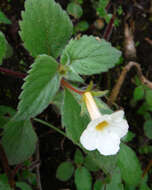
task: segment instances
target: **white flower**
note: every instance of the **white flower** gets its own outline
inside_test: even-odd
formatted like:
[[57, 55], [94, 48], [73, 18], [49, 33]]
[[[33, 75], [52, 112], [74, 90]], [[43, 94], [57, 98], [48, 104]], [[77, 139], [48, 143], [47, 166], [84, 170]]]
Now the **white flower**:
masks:
[[110, 115], [101, 115], [93, 98], [90, 92], [86, 92], [85, 94], [84, 92], [84, 100], [91, 118], [91, 122], [89, 123], [87, 127], [82, 134], [80, 138], [81, 143], [86, 149], [91, 151], [97, 149], [101, 154], [106, 155], [113, 155], [117, 153], [119, 151], [120, 139], [121, 138], [126, 135], [128, 131], [128, 126], [129, 128], [127, 121], [123, 118], [124, 116], [124, 111], [117, 111], [113, 113]]

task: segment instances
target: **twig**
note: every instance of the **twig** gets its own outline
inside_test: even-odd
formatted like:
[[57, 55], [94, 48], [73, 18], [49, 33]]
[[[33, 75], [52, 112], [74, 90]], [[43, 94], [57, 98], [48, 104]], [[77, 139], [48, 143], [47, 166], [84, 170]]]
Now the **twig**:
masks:
[[[40, 164], [37, 164], [36, 167], [36, 175], [37, 185], [39, 190], [42, 190], [42, 188], [40, 176]], [[39, 144], [37, 143], [36, 157], [36, 160], [39, 161], [40, 161], [40, 155], [39, 148]]]
[[110, 105], [114, 103], [117, 98], [118, 95], [121, 87], [123, 83], [127, 73], [129, 72], [132, 67], [136, 67], [138, 76], [142, 83], [143, 84], [149, 88], [152, 89], [152, 82], [147, 79], [142, 73], [142, 71], [140, 65], [138, 63], [131, 61], [123, 68], [123, 69], [117, 82], [112, 90], [111, 94], [109, 98], [108, 103]]
[[8, 75], [13, 76], [19, 78], [23, 78], [27, 75], [19, 72], [16, 72], [2, 67], [0, 67], [0, 72], [6, 73]]
[[[22, 79], [26, 77], [27, 75], [26, 74], [14, 71], [1, 67], [0, 68], [0, 72], [2, 72], [8, 75], [13, 76], [18, 78], [22, 78]], [[62, 78], [61, 83], [62, 86], [65, 87], [66, 87], [75, 92], [81, 95], [84, 93], [84, 92], [74, 88], [72, 85]]]
[[148, 164], [142, 175], [143, 179], [144, 177], [148, 172], [152, 166], [152, 159], [151, 159]]
[[134, 38], [134, 22], [132, 21], [130, 21], [130, 28], [127, 22], [125, 22], [124, 29], [124, 35], [125, 39], [124, 40], [124, 54], [126, 59], [130, 61], [136, 60], [136, 50]]
[[15, 175], [17, 174], [18, 171], [19, 173], [19, 169], [20, 171], [23, 167], [23, 164], [18, 164], [14, 169], [12, 172], [13, 179], [14, 177], [15, 179]]
[[6, 175], [7, 175], [9, 184], [10, 184], [10, 187], [14, 189], [15, 187], [15, 183], [11, 170], [9, 166], [8, 160], [2, 145], [0, 142], [0, 158], [2, 162], [3, 167]]
[[147, 37], [146, 36], [145, 41], [147, 41], [151, 46], [152, 44], [152, 40]]
[[109, 2], [105, 8], [107, 12], [109, 10], [112, 4], [110, 1]]
[[109, 41], [113, 28], [115, 17], [115, 15], [113, 15], [105, 30], [103, 36], [104, 39], [108, 41]]

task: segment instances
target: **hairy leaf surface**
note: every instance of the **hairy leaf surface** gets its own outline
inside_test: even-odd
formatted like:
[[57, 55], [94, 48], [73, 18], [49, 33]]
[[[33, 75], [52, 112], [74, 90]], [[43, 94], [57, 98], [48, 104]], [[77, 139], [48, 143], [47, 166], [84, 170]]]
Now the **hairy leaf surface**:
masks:
[[20, 22], [20, 26], [21, 30], [20, 35], [24, 43], [25, 48], [27, 48], [30, 52], [32, 56], [36, 56], [40, 54], [46, 54], [50, 55], [54, 57], [58, 57], [64, 47], [69, 39], [72, 33], [73, 28], [72, 23], [69, 18], [66, 12], [53, 0], [26, 0], [25, 5], [25, 10], [22, 14], [22, 21]]
[[23, 90], [20, 96], [20, 101], [18, 107], [18, 113], [17, 117], [20, 119], [25, 119], [36, 116], [37, 115], [43, 111], [48, 105], [53, 98], [59, 88], [60, 81], [59, 78], [58, 74], [56, 73], [58, 65], [58, 63], [51, 57], [46, 55], [42, 55], [38, 57], [37, 58], [33, 64], [28, 76], [25, 78], [25, 82], [22, 87]]
[[84, 120], [81, 116], [80, 114], [81, 112], [81, 108], [77, 101], [76, 100], [71, 93], [67, 90], [65, 90], [64, 102], [62, 112], [62, 120], [66, 130], [66, 132], [68, 136], [73, 142], [78, 143], [79, 143], [80, 136], [83, 131], [87, 125], [87, 123], [85, 126], [85, 122]]
[[118, 155], [118, 165], [120, 169], [122, 176], [123, 180], [128, 184], [134, 186], [135, 186], [139, 183], [141, 179], [141, 175], [142, 173], [139, 161], [135, 153], [131, 148], [124, 144], [121, 144], [120, 149], [120, 151]]
[[79, 39], [72, 39], [66, 47], [63, 53], [61, 58], [61, 62], [62, 64], [66, 64], [70, 67], [76, 72], [82, 75], [90, 75], [99, 73], [107, 71], [111, 68], [115, 66], [115, 65], [118, 61], [121, 54], [118, 50], [112, 47], [110, 43], [105, 41], [106, 40], [97, 40], [95, 37], [91, 36], [85, 36], [85, 35]]
[[36, 145], [37, 139], [36, 133], [35, 132], [32, 127], [30, 120], [20, 121], [11, 120], [5, 125], [2, 140], [2, 144], [6, 153], [10, 165], [18, 164], [26, 160], [34, 153]]

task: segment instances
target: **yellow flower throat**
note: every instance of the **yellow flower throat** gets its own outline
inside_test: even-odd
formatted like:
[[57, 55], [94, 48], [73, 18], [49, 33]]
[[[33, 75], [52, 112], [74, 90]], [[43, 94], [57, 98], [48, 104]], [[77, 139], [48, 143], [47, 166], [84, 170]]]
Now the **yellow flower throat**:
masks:
[[107, 126], [110, 124], [106, 121], [103, 121], [96, 126], [96, 130], [102, 131], [100, 130], [102, 130]]

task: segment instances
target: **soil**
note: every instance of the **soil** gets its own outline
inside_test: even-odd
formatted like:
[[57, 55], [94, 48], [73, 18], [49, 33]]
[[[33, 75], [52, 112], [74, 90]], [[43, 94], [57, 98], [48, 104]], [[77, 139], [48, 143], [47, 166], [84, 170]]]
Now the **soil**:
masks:
[[[124, 51], [123, 47], [124, 37], [124, 25], [126, 14], [131, 14], [130, 18], [134, 21], [135, 25], [134, 40], [140, 44], [136, 47], [137, 53], [137, 60], [141, 66], [144, 74], [148, 79], [152, 81], [152, 74], [151, 76], [152, 68], [152, 53], [151, 55], [152, 45], [145, 40], [147, 37], [152, 40], [152, 12], [150, 12], [150, 0], [140, 0], [136, 1], [130, 0], [123, 1], [119, 0], [120, 1], [112, 1], [116, 9], [120, 4], [123, 9], [123, 14], [117, 17], [120, 19], [120, 23], [118, 27], [114, 27], [113, 32], [110, 38], [110, 42], [115, 46], [119, 46], [123, 53]], [[51, 189], [56, 190], [68, 188], [74, 190], [75, 188], [72, 180], [66, 183], [56, 179], [56, 168], [61, 162], [70, 158], [73, 159], [73, 154], [76, 148], [76, 146], [59, 134], [43, 126], [33, 123], [39, 138], [41, 168], [40, 169], [42, 188], [45, 189]], [[6, 0], [0, 0], [0, 8], [13, 23], [10, 25], [0, 24], [0, 30], [3, 31], [9, 43], [13, 49], [13, 56], [4, 60], [2, 67], [17, 71], [24, 73], [28, 70], [30, 65], [33, 63], [33, 59], [24, 48], [18, 33], [19, 29], [19, 25], [18, 23], [21, 18], [21, 11], [24, 10], [24, 0], [11, 0], [10, 2]], [[133, 78], [136, 74], [136, 69], [132, 69], [128, 74], [122, 87], [119, 96], [117, 100], [117, 104], [125, 109], [127, 119], [131, 127], [132, 131], [142, 136], [143, 131], [138, 129], [142, 129], [144, 121], [140, 115], [136, 114], [136, 110], [138, 109], [139, 105], [132, 107], [130, 103], [133, 96], [133, 91], [136, 86], [132, 81]], [[21, 85], [23, 84], [23, 80], [14, 76], [9, 76], [4, 73], [0, 73], [0, 104], [10, 106], [16, 109], [18, 102], [18, 97], [21, 91]], [[103, 73], [101, 80], [99, 74], [91, 78], [102, 89], [112, 88], [118, 78], [121, 69], [126, 63], [125, 59], [122, 64], [111, 70], [107, 73]], [[84, 33], [102, 36], [105, 28], [100, 31], [95, 28], [93, 24], [97, 17], [95, 10], [92, 6], [91, 0], [84, 0], [83, 6], [84, 14], [81, 20], [87, 20], [90, 25], [89, 29]], [[57, 126], [60, 126], [60, 116], [54, 112], [52, 106], [50, 106], [39, 116], [42, 118], [46, 118], [51, 123]], [[65, 9], [69, 1], [65, 0], [57, 0], [61, 5]], [[137, 137], [131, 145], [136, 150], [139, 140]], [[145, 162], [147, 163], [151, 156], [145, 156], [141, 158], [143, 164]], [[112, 14], [112, 9], [109, 10]], [[142, 165], [145, 167], [146, 163]], [[21, 64], [22, 61], [25, 64]]]

